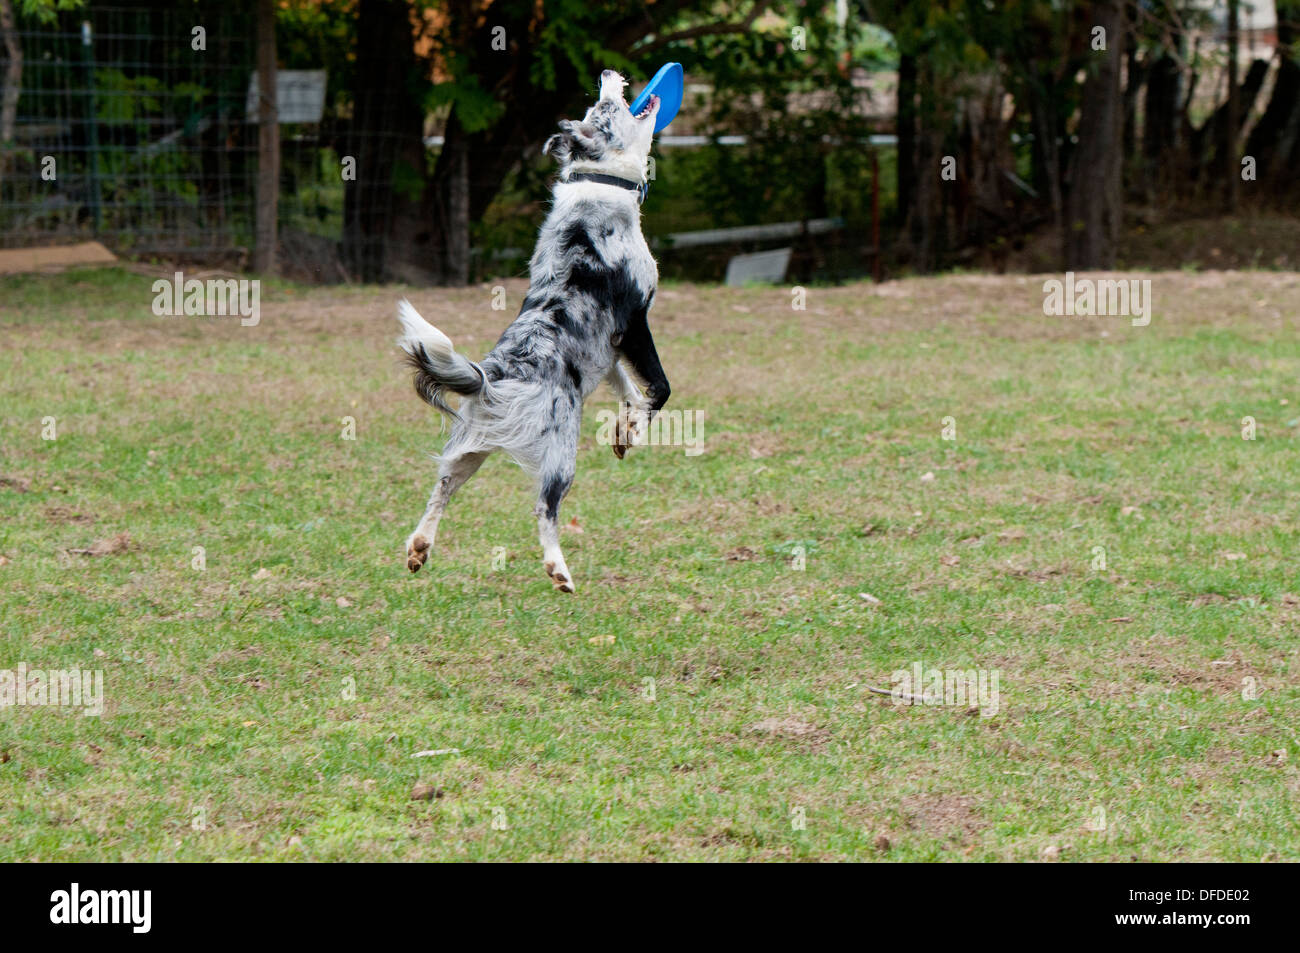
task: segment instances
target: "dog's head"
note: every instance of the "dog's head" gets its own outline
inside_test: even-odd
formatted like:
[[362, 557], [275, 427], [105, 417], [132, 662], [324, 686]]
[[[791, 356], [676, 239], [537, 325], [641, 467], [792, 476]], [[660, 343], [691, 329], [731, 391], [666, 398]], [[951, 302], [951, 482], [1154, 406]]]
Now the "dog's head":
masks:
[[548, 138], [542, 152], [553, 156], [560, 165], [562, 179], [566, 179], [570, 173], [584, 171], [600, 172], [641, 182], [646, 180], [648, 159], [654, 133], [655, 117], [660, 107], [659, 97], [652, 95], [639, 115], [633, 116], [623, 95], [626, 82], [615, 70], [605, 70], [601, 76], [600, 96], [581, 122], [563, 119], [560, 124], [561, 132]]

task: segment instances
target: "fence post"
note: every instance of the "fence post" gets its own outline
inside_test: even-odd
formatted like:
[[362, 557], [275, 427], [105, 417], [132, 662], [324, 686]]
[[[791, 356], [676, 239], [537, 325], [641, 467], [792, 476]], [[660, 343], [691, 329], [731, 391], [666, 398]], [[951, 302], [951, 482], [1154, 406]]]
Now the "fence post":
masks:
[[1240, 45], [1239, 12], [1240, 0], [1228, 0], [1227, 11], [1228, 83], [1226, 151], [1225, 163], [1227, 174], [1227, 211], [1231, 213], [1237, 212], [1241, 171], [1239, 150], [1240, 102], [1239, 59]]
[[98, 135], [95, 92], [95, 76], [93, 46], [93, 29], [89, 20], [83, 20], [81, 31], [83, 62], [85, 66], [87, 90], [87, 146], [89, 154], [89, 202], [91, 206], [95, 236], [99, 235], [102, 225], [101, 196], [98, 161]]
[[872, 164], [872, 238], [874, 251], [873, 256], [873, 283], [880, 284], [882, 277], [879, 200], [879, 173], [878, 150], [873, 146], [871, 150]]
[[280, 150], [278, 121], [275, 28], [275, 0], [257, 0], [257, 57], [259, 108], [259, 149], [256, 206], [256, 244], [253, 263], [254, 271], [272, 274], [276, 265], [277, 221]]
[[0, 29], [7, 55], [7, 62], [3, 78], [0, 82], [0, 180], [5, 177], [16, 124], [18, 102], [21, 92], [23, 69], [23, 53], [17, 30], [14, 7], [10, 0], [0, 0]]

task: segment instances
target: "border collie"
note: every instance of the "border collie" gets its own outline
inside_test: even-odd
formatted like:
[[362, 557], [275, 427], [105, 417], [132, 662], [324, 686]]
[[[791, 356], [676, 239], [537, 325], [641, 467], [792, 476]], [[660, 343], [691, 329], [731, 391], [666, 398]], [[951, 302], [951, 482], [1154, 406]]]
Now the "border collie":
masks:
[[[572, 594], [576, 586], [560, 548], [559, 508], [574, 479], [583, 401], [606, 379], [622, 403], [612, 449], [621, 460], [629, 446], [642, 442], [651, 420], [671, 393], [646, 321], [657, 286], [657, 267], [640, 229], [640, 206], [647, 184], [647, 169], [659, 99], [653, 95], [642, 112], [633, 117], [623, 95], [625, 80], [613, 70], [602, 72], [599, 99], [581, 122], [564, 120], [542, 149], [560, 164], [551, 209], [541, 229], [530, 267], [530, 287], [519, 314], [487, 356], [478, 364], [455, 351], [451, 340], [402, 300], [397, 311], [403, 332], [398, 342], [413, 370], [416, 394], [451, 418], [451, 434], [439, 458], [439, 476], [425, 513], [406, 542], [407, 569], [415, 573], [426, 562], [447, 502], [495, 449], [503, 450], [537, 480], [537, 515], [545, 568], [556, 590]], [[445, 400], [448, 394], [461, 395], [456, 411]]]

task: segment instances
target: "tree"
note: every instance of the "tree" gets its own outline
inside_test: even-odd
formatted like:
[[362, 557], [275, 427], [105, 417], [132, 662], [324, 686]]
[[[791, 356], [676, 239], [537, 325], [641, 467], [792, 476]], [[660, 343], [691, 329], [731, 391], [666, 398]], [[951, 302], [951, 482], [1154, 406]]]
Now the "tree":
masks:
[[[1077, 146], [1071, 160], [1064, 240], [1066, 268], [1076, 270], [1113, 268], [1122, 216], [1122, 158], [1123, 102], [1120, 77], [1126, 39], [1125, 9], [1122, 0], [1099, 0], [1091, 5], [1090, 19], [1096, 60], [1084, 86]], [[1096, 50], [1098, 41], [1105, 47]]]
[[1300, 40], [1300, 0], [1278, 0], [1277, 54], [1279, 62], [1277, 75], [1268, 105], [1248, 138], [1245, 152], [1256, 159], [1260, 184], [1282, 193], [1296, 189], [1294, 170], [1300, 163], [1300, 51], [1296, 48]]
[[352, 75], [352, 116], [339, 141], [345, 188], [344, 205], [343, 258], [350, 271], [363, 281], [402, 280], [425, 283], [442, 278], [441, 263], [430, 259], [432, 220], [430, 196], [426, 187], [427, 170], [423, 102], [429, 86], [413, 45], [417, 26], [410, 4], [402, 0], [359, 0], [357, 11], [355, 68]]
[[[15, 133], [17, 118], [17, 108], [21, 92], [23, 69], [23, 53], [17, 25], [13, 0], [0, 0], [0, 32], [5, 54], [5, 66], [0, 94], [0, 181], [4, 179], [9, 149]], [[47, 24], [52, 22], [59, 11], [79, 9], [85, 0], [19, 0], [19, 8], [23, 14]]]
[[[17, 106], [21, 88], [23, 61], [22, 49], [18, 36], [12, 0], [0, 0], [0, 27], [7, 57], [3, 80], [3, 91], [0, 95], [0, 150], [5, 150], [12, 141], [15, 129]], [[4, 175], [5, 153], [0, 151], [0, 178]]]
[[[611, 67], [645, 77], [670, 51], [705, 38], [745, 34], [768, 4], [766, 0], [739, 0], [699, 13], [681, 0], [661, 0], [657, 3], [619, 2], [593, 6], [581, 0], [497, 0], [445, 0], [434, 5], [406, 0], [359, 0], [354, 95], [356, 112], [345, 142], [357, 161], [357, 180], [348, 186], [345, 257], [365, 279], [398, 278], [454, 283], [468, 281], [468, 223], [481, 219], [509, 171], [546, 138], [559, 120], [578, 109], [601, 69]], [[445, 113], [443, 146], [432, 169], [426, 169], [423, 118], [430, 110]], [[428, 49], [416, 54], [417, 41]]]
[[277, 69], [274, 0], [257, 0], [256, 29], [258, 80], [259, 149], [254, 270], [268, 274], [275, 270], [276, 260], [278, 197], [280, 166], [280, 134], [277, 101]]

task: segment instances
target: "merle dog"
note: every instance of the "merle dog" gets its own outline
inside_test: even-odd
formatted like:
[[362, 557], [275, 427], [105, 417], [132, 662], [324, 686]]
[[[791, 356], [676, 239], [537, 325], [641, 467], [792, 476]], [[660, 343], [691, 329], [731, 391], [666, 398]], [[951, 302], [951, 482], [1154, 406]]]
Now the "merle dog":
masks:
[[[600, 96], [581, 122], [565, 120], [542, 148], [560, 164], [553, 206], [542, 227], [530, 266], [530, 287], [519, 314], [480, 364], [456, 352], [447, 336], [428, 323], [404, 300], [397, 311], [404, 332], [398, 342], [415, 372], [415, 388], [420, 397], [452, 418], [451, 434], [440, 457], [438, 480], [425, 512], [406, 544], [407, 568], [414, 573], [426, 562], [447, 502], [493, 450], [502, 449], [538, 480], [537, 514], [545, 568], [556, 590], [572, 593], [576, 587], [560, 548], [559, 508], [574, 479], [583, 401], [605, 379], [622, 402], [612, 449], [621, 459], [629, 446], [643, 441], [651, 419], [670, 395], [646, 319], [657, 287], [657, 267], [641, 232], [639, 204], [647, 184], [647, 165], [660, 100], [652, 95], [643, 112], [633, 117], [623, 97], [625, 80], [610, 69], [601, 75]], [[446, 402], [448, 392], [463, 398], [454, 412]], [[646, 388], [643, 395], [632, 375]]]

